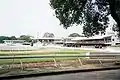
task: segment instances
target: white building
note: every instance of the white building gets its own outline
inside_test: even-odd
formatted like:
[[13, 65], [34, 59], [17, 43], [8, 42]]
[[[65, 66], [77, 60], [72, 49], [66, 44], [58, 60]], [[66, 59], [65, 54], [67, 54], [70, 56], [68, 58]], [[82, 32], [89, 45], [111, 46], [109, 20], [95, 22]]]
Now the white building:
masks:
[[8, 45], [21, 45], [26, 41], [24, 40], [4, 40], [4, 43]]
[[115, 45], [120, 43], [120, 37], [118, 37], [118, 32], [112, 30], [112, 27], [109, 27], [106, 32], [106, 35], [112, 35], [111, 39], [112, 45]]
[[110, 32], [104, 35], [98, 35], [94, 36], [87, 38], [89, 37], [68, 37], [54, 38], [44, 38], [32, 39], [40, 42], [39, 43], [38, 45], [50, 45], [50, 44], [54, 45], [69, 46], [69, 47], [74, 46], [72, 47], [76, 46], [74, 47], [88, 46], [97, 46], [95, 45], [99, 46], [97, 45], [102, 46], [108, 46], [115, 45], [119, 43], [120, 43], [120, 39], [118, 38], [117, 33], [113, 32]]

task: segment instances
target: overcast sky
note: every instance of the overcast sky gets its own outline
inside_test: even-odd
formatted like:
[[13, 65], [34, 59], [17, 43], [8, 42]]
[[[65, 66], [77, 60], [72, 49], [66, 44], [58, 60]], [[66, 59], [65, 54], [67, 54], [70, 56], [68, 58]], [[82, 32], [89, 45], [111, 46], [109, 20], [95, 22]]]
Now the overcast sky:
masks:
[[37, 32], [39, 32], [39, 36], [43, 36], [43, 35], [45, 32], [49, 32], [54, 33], [56, 37], [68, 36], [68, 34], [75, 32], [79, 33], [80, 35], [82, 32], [82, 27], [78, 26], [76, 27], [68, 28], [67, 30], [63, 28], [63, 27], [59, 25], [59, 20], [54, 16], [53, 15], [53, 11], [50, 6], [49, 4], [49, 0], [0, 0], [0, 36], [4, 35], [7, 36], [19, 36], [24, 34], [31, 35], [36, 37], [37, 36]]

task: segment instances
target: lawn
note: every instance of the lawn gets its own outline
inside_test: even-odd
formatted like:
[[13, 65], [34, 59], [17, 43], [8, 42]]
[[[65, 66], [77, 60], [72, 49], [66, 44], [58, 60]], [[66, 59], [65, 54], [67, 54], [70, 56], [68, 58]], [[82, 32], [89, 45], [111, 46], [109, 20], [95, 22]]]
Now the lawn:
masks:
[[[58, 51], [52, 52], [39, 52], [41, 53], [37, 52], [38, 53], [32, 52], [24, 52], [22, 51], [16, 52], [17, 51], [11, 52], [8, 51], [0, 52], [0, 57], [13, 56], [77, 56], [85, 54], [87, 52], [95, 52], [91, 50], [72, 50], [68, 49], [70, 50], [63, 49]], [[53, 61], [53, 58], [26, 58], [24, 59], [14, 59], [14, 62], [13, 59], [0, 59], [0, 65], [6, 64], [10, 64], [15, 63], [13, 64], [20, 63], [20, 60], [24, 63], [29, 63], [38, 62], [49, 61]], [[66, 60], [77, 59], [72, 57], [70, 58], [68, 58], [66, 57], [64, 58], [56, 58], [56, 60]]]
[[[14, 64], [21, 64], [22, 61], [23, 65], [25, 63], [34, 63], [33, 65], [37, 63], [43, 64], [43, 65], [47, 63], [48, 65], [52, 62], [54, 62], [55, 59], [57, 63], [58, 61], [59, 63], [59, 61], [64, 63], [64, 61], [67, 62], [67, 61], [70, 62], [75, 61], [77, 60], [78, 62], [78, 58], [74, 57], [58, 57], [60, 58], [56, 57], [58, 58], [31, 58], [15, 59], [0, 59], [0, 68], [1, 66], [0, 70], [0, 74], [5, 74], [5, 76], [9, 74], [7, 73], [11, 74], [11, 71], [14, 71], [15, 75], [18, 74], [20, 74], [19, 71], [20, 73], [21, 69], [12, 67], [13, 65], [10, 64]], [[16, 56], [24, 56], [22, 57], [29, 56], [76, 56], [83, 55], [87, 52], [96, 52], [92, 50], [87, 50], [71, 49], [62, 49], [58, 50], [58, 48], [56, 51], [52, 51], [48, 52], [50, 51], [47, 52], [47, 49], [45, 49], [41, 52], [40, 50], [40, 52], [32, 51], [0, 51], [0, 57]], [[52, 69], [50, 68], [51, 69], [47, 68], [49, 69], [45, 68], [44, 70], [40, 68], [39, 70], [43, 70], [40, 72], [44, 72], [50, 70]], [[28, 74], [27, 73], [31, 71], [25, 71], [27, 72], [23, 74]], [[24, 71], [24, 69], [28, 69], [26, 68], [24, 68], [22, 73], [21, 73], [22, 75]], [[8, 65], [11, 65], [11, 68], [10, 66]], [[38, 71], [33, 71], [36, 72]], [[45, 61], [46, 63], [44, 63]], [[73, 64], [72, 66], [74, 66]], [[56, 69], [55, 67], [54, 69]], [[12, 70], [13, 69], [15, 70]]]
[[[20, 64], [21, 62], [24, 63], [33, 63], [46, 62], [54, 62], [54, 58], [47, 58], [43, 59], [42, 57], [42, 59], [38, 58], [34, 58], [30, 59], [32, 58], [29, 58], [25, 59], [13, 59], [15, 60], [11, 59], [0, 60], [0, 65], [13, 64]], [[77, 58], [69, 57], [71, 58], [55, 58], [56, 61], [71, 60], [77, 60]]]
[[1, 51], [0, 53], [0, 56], [5, 56], [18, 55], [47, 55], [52, 54], [50, 55], [55, 54], [79, 54], [89, 52], [95, 52], [92, 50], [68, 50], [64, 49], [63, 51], [63, 49], [58, 51], [54, 51], [48, 52], [50, 51], [46, 52], [40, 52], [32, 51], [34, 52], [28, 51], [12, 51], [14, 52], [10, 51], [3, 51], [5, 52]]

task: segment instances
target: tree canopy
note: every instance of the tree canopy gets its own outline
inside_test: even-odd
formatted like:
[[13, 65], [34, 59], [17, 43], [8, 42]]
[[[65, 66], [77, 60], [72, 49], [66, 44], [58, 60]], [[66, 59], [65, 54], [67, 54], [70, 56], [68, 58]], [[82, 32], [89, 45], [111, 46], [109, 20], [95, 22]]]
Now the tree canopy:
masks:
[[49, 38], [53, 38], [54, 36], [54, 34], [52, 33], [45, 32], [47, 33], [44, 33], [43, 37]]
[[17, 39], [21, 40], [25, 40], [27, 42], [31, 42], [32, 41], [31, 37], [33, 36], [27, 35], [22, 35]]
[[17, 38], [18, 37], [13, 36], [9, 37], [10, 36], [0, 36], [0, 43], [4, 43], [4, 40], [25, 40], [27, 42], [31, 42], [32, 41], [31, 37], [33, 36], [25, 35], [21, 35], [21, 36]]
[[109, 17], [107, 16], [111, 15], [116, 22], [117, 24], [117, 28], [116, 30], [120, 32], [120, 0], [50, 0], [50, 4], [53, 9], [54, 9], [56, 16], [60, 21], [60, 25], [64, 25], [62, 26], [67, 29], [69, 27], [73, 26], [74, 24], [79, 25], [84, 24], [83, 29], [83, 34], [86, 36], [92, 36], [96, 34], [99, 34], [99, 32], [104, 33], [105, 33], [105, 29], [108, 27]]
[[11, 40], [11, 38], [6, 36], [0, 36], [0, 43], [4, 43], [3, 39], [4, 40]]
[[77, 34], [79, 33], [73, 33], [68, 36], [69, 37], [82, 37], [84, 36]]
[[12, 36], [11, 35], [10, 40], [16, 40], [18, 39], [14, 36]]

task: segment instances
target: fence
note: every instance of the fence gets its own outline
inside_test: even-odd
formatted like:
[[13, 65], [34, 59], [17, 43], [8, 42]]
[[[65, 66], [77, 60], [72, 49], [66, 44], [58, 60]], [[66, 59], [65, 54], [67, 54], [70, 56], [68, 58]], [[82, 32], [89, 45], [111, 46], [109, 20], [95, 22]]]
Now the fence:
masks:
[[89, 55], [85, 55], [73, 56], [75, 55], [71, 56], [0, 56], [0, 60], [4, 60], [9, 59], [7, 60], [12, 59], [14, 63], [15, 58], [16, 59], [19, 59], [19, 61], [21, 65], [21, 69], [23, 69], [23, 63], [21, 59], [27, 59], [32, 58], [30, 59], [34, 58], [45, 59], [52, 58], [53, 60], [51, 61], [53, 61], [55, 66], [57, 67], [57, 60], [55, 59], [60, 58], [64, 58], [62, 59], [67, 58], [73, 58], [77, 59], [78, 62], [79, 60], [79, 64], [82, 65], [83, 65], [82, 61], [80, 60], [84, 58], [88, 60], [92, 60], [97, 61], [95, 60], [99, 61], [100, 64], [103, 64], [101, 63], [105, 61], [105, 60], [114, 62], [115, 63], [119, 61], [120, 61], [120, 54], [91, 54]]

